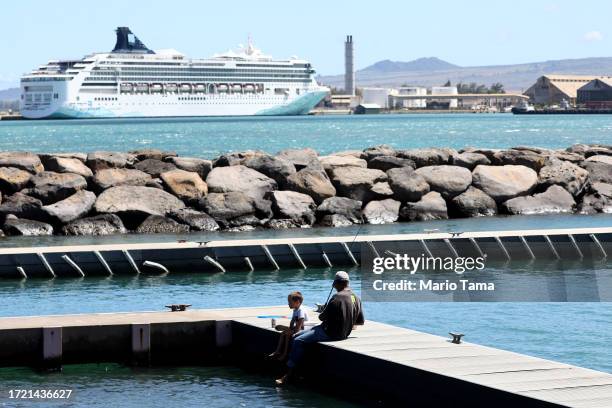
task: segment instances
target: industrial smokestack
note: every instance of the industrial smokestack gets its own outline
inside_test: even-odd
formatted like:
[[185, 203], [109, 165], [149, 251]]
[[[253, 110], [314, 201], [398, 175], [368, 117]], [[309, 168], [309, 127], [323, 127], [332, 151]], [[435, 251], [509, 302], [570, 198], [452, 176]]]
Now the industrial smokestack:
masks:
[[345, 45], [345, 93], [354, 96], [355, 94], [355, 82], [354, 59], [354, 52], [352, 35], [347, 35]]

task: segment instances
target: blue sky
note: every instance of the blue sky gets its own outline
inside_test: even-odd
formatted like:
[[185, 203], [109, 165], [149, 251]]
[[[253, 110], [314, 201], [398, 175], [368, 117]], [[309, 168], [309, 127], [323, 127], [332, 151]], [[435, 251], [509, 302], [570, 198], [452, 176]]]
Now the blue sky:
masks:
[[533, 0], [493, 1], [346, 1], [342, 0], [276, 1], [218, 1], [135, 1], [94, 0], [82, 1], [19, 1], [3, 2], [0, 12], [0, 89], [17, 84], [21, 74], [51, 59], [80, 57], [94, 51], [109, 51], [114, 44], [114, 27], [127, 24], [149, 48], [175, 48], [192, 57], [205, 57], [246, 42], [248, 34], [252, 35], [255, 45], [276, 57], [300, 56], [311, 60], [320, 74], [335, 74], [343, 71], [343, 41], [346, 34], [351, 33], [355, 40], [357, 69], [383, 59], [406, 61], [421, 57], [435, 56], [459, 65], [490, 65], [597, 56], [612, 56], [612, 29], [608, 20], [612, 13], [612, 2], [598, 1]]

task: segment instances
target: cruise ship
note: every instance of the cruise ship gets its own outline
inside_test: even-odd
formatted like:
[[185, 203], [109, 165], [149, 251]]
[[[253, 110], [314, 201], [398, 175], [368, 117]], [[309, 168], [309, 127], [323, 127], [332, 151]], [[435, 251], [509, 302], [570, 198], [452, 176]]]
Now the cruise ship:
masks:
[[215, 55], [207, 59], [191, 59], [175, 50], [150, 50], [126, 27], [118, 27], [116, 31], [116, 44], [111, 52], [92, 54], [77, 60], [54, 60], [21, 77], [21, 112], [24, 117], [33, 119], [50, 118], [180, 117], [272, 115], [305, 115], [326, 96], [330, 89], [318, 85], [314, 77], [314, 70], [309, 62], [295, 57], [285, 60], [276, 60], [264, 54], [249, 42], [238, 50]]

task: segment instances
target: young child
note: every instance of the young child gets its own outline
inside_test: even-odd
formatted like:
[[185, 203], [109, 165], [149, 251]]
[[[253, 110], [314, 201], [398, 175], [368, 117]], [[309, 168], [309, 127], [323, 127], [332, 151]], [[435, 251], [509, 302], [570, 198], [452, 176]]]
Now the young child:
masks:
[[276, 351], [268, 356], [268, 357], [281, 361], [285, 360], [289, 351], [289, 345], [293, 336], [304, 330], [304, 324], [308, 319], [306, 310], [302, 307], [303, 299], [301, 292], [295, 291], [288, 295], [288, 305], [293, 311], [289, 327], [282, 325], [276, 325], [275, 329], [282, 332], [279, 341]]

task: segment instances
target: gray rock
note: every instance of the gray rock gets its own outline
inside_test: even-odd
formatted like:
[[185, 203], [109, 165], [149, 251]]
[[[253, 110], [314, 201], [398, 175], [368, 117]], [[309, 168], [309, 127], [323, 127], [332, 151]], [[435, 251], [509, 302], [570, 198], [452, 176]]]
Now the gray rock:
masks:
[[6, 193], [10, 193], [19, 191], [28, 186], [32, 178], [32, 174], [28, 171], [12, 167], [0, 167], [0, 189]]
[[244, 225], [248, 223], [261, 224], [261, 220], [267, 220], [272, 218], [271, 202], [267, 200], [254, 198], [239, 191], [224, 193], [210, 193], [204, 198], [200, 200], [199, 205], [204, 211], [224, 226], [235, 226]]
[[53, 235], [53, 227], [46, 223], [38, 221], [26, 219], [7, 219], [4, 224], [3, 229], [4, 233], [9, 236], [34, 236]]
[[336, 190], [326, 174], [323, 170], [317, 170], [309, 168], [305, 168], [287, 178], [287, 189], [300, 192], [311, 196], [316, 203], [320, 203], [327, 198], [332, 197], [336, 195]]
[[538, 178], [537, 174], [533, 169], [520, 165], [491, 166], [479, 165], [472, 172], [473, 185], [494, 199], [498, 203], [520, 196], [526, 195], [532, 192], [537, 184]]
[[244, 160], [244, 165], [247, 167], [257, 171], [276, 181], [279, 186], [285, 186], [287, 182], [287, 178], [296, 172], [295, 166], [288, 160], [279, 157], [275, 157], [265, 154], [264, 154], [251, 157]]
[[363, 217], [368, 224], [381, 224], [392, 223], [398, 220], [401, 203], [398, 201], [391, 199], [385, 199], [387, 200], [375, 201], [370, 201], [363, 210]]
[[245, 160], [260, 155], [268, 155], [265, 152], [256, 150], [246, 150], [248, 151], [235, 152], [224, 154], [212, 161], [213, 168], [218, 167], [224, 167], [238, 165], [242, 165]]
[[603, 162], [593, 161], [583, 161], [582, 166], [589, 172], [589, 181], [592, 183], [600, 182], [607, 183], [612, 183], [612, 165]]
[[446, 202], [438, 192], [429, 192], [422, 197], [418, 202], [408, 202], [400, 211], [400, 218], [412, 221], [423, 221], [443, 219], [448, 219], [448, 215]]
[[205, 180], [207, 176], [212, 169], [212, 161], [198, 158], [176, 157], [170, 157], [165, 160], [173, 164], [178, 168], [182, 170], [198, 173], [203, 180]]
[[134, 168], [150, 175], [154, 178], [158, 178], [162, 173], [176, 169], [176, 166], [173, 164], [168, 162], [164, 162], [160, 160], [152, 159], [146, 159], [139, 162], [134, 165]]
[[546, 164], [546, 156], [531, 151], [523, 150], [502, 150], [495, 153], [492, 163], [496, 165], [521, 165], [532, 169], [537, 172]]
[[295, 228], [301, 227], [305, 227], [308, 225], [301, 225], [290, 219], [270, 219], [265, 225], [267, 228], [277, 230]]
[[47, 170], [52, 170], [47, 168], [48, 161], [52, 158], [63, 158], [76, 159], [84, 163], [85, 163], [87, 157], [87, 153], [75, 152], [65, 152], [61, 153], [43, 153], [38, 155], [43, 165]]
[[35, 219], [37, 220], [44, 219], [45, 214], [42, 210], [42, 202], [37, 199], [20, 192], [17, 193], [5, 198], [0, 207], [0, 214], [5, 217], [9, 215], [13, 215], [19, 218]]
[[136, 169], [118, 168], [109, 168], [107, 169], [103, 169], [96, 172], [93, 182], [97, 189], [101, 191], [114, 186], [144, 186], [151, 181], [151, 176], [148, 174]]
[[184, 208], [185, 204], [180, 200], [171, 194], [159, 189], [141, 186], [116, 186], [108, 189], [101, 193], [98, 197], [94, 206], [96, 212], [116, 214], [120, 216], [125, 224], [130, 228], [140, 223], [143, 219], [149, 215], [158, 215], [165, 216], [173, 211]]
[[24, 170], [34, 174], [44, 171], [44, 168], [38, 155], [28, 152], [0, 152], [0, 167], [12, 167]]
[[489, 216], [496, 215], [498, 211], [496, 203], [493, 199], [482, 191], [474, 187], [470, 186], [466, 191], [452, 199], [450, 205], [452, 213], [460, 217], [468, 217]]
[[579, 212], [583, 214], [606, 213], [612, 214], [612, 184], [596, 182], [591, 185], [588, 191], [584, 196], [579, 206]]
[[484, 154], [472, 152], [464, 152], [457, 155], [453, 156], [453, 165], [464, 167], [472, 171], [477, 165], [488, 165], [492, 163], [490, 161]]
[[575, 144], [567, 149], [568, 152], [580, 154], [585, 157], [590, 157], [596, 155], [612, 155], [612, 146], [603, 145], [595, 144]]
[[268, 194], [272, 202], [272, 208], [277, 219], [289, 219], [299, 225], [313, 225], [316, 219], [314, 211], [316, 207], [314, 200], [308, 195], [302, 193], [290, 191], [275, 191]]
[[393, 168], [403, 167], [407, 167], [416, 168], [415, 162], [409, 159], [392, 156], [378, 156], [373, 158], [369, 161], [367, 167], [373, 169], [377, 169], [385, 172]]
[[394, 168], [387, 171], [388, 179], [389, 184], [394, 193], [394, 198], [402, 202], [412, 201], [413, 202], [420, 200], [423, 195], [427, 194], [430, 190], [430, 186], [422, 176], [418, 174], [411, 167], [403, 167], [399, 168]]
[[340, 214], [327, 214], [322, 217], [319, 222], [319, 225], [323, 226], [332, 227], [343, 227], [353, 225], [353, 222], [344, 216]]
[[42, 210], [48, 215], [49, 219], [55, 222], [64, 224], [73, 221], [86, 215], [91, 211], [96, 200], [95, 194], [89, 191], [84, 191], [82, 190], [63, 200], [57, 202], [53, 204], [42, 207]]
[[180, 224], [174, 220], [160, 215], [150, 215], [138, 226], [135, 232], [141, 234], [184, 234], [189, 232], [190, 228], [188, 225]]
[[127, 230], [119, 217], [114, 214], [102, 214], [96, 216], [78, 219], [71, 222], [62, 227], [62, 235], [79, 236], [97, 236], [119, 234], [123, 234], [127, 233]]
[[353, 156], [348, 155], [346, 156], [325, 156], [318, 158], [325, 171], [329, 173], [332, 170], [339, 167], [358, 167], [367, 168], [367, 163], [365, 160], [353, 157]]
[[[317, 216], [322, 219], [327, 216], [336, 215], [341, 216], [350, 222], [348, 223], [362, 223], [363, 221], [361, 212], [362, 202], [360, 201], [344, 197], [331, 197], [324, 200], [316, 209]], [[337, 221], [339, 217], [328, 217], [330, 221]]]
[[369, 162], [371, 160], [377, 157], [384, 156], [396, 156], [397, 152], [394, 148], [388, 145], [381, 145], [370, 147], [363, 150], [362, 158], [363, 158]]
[[612, 155], [603, 155], [599, 154], [601, 155], [593, 155], [586, 159], [586, 162], [604, 163], [608, 165], [612, 166]]
[[50, 204], [64, 199], [87, 187], [87, 182], [83, 176], [71, 173], [59, 173], [44, 171], [33, 176], [31, 180], [32, 185], [27, 194], [39, 199], [45, 204]]
[[80, 175], [87, 179], [93, 177], [93, 173], [90, 168], [85, 165], [82, 161], [76, 158], [63, 157], [53, 156], [49, 156], [45, 161], [45, 166], [46, 170], [53, 171], [59, 173], [71, 173]]
[[177, 153], [172, 151], [164, 151], [157, 149], [138, 149], [140, 150], [135, 150], [128, 152], [133, 156], [139, 161], [148, 160], [146, 159], [164, 160], [175, 157], [177, 157]]
[[503, 203], [503, 207], [505, 211], [511, 214], [520, 214], [524, 215], [539, 214], [562, 213], [572, 213], [576, 206], [573, 196], [563, 188], [557, 185], [551, 185], [545, 192], [531, 196], [513, 198]]
[[443, 197], [449, 199], [463, 192], [469, 187], [472, 182], [472, 176], [471, 171], [463, 167], [448, 165], [441, 165], [437, 166], [428, 166], [419, 168], [415, 171], [418, 175], [422, 176], [429, 185], [431, 190], [441, 193]]
[[161, 174], [161, 178], [168, 190], [173, 194], [184, 201], [189, 202], [196, 202], [208, 193], [208, 188], [206, 184], [197, 173], [178, 169], [176, 169]]
[[458, 153], [454, 149], [440, 148], [425, 148], [421, 149], [417, 149], [397, 150], [397, 156], [401, 158], [406, 158], [411, 160], [415, 163], [417, 167], [431, 166], [436, 165], [449, 164], [452, 157]]
[[570, 162], [556, 159], [547, 160], [547, 164], [540, 170], [539, 177], [539, 184], [543, 189], [547, 189], [550, 185], [558, 185], [569, 191], [572, 195], [577, 196], [581, 194], [587, 182], [589, 174], [586, 170]]
[[170, 217], [180, 223], [188, 225], [192, 231], [215, 231], [219, 230], [219, 225], [210, 215], [190, 208], [185, 208], [180, 210], [174, 211], [169, 214]]
[[129, 155], [125, 153], [119, 152], [98, 151], [87, 154], [86, 164], [89, 168], [95, 172], [107, 168], [121, 168], [125, 167], [128, 163]]
[[346, 151], [335, 152], [330, 155], [337, 156], [351, 156], [357, 158], [361, 158], [363, 154], [364, 153], [360, 150], [344, 150]]
[[287, 149], [280, 151], [276, 156], [287, 160], [292, 163], [295, 167], [297, 171], [302, 169], [308, 167], [315, 169], [321, 170], [322, 168], [321, 164], [318, 159], [318, 153], [314, 150], [310, 148], [306, 148], [302, 149]]
[[210, 192], [218, 193], [235, 192], [242, 192], [254, 198], [261, 198], [267, 193], [277, 189], [277, 183], [269, 177], [257, 171], [242, 165], [225, 167], [215, 167], [209, 174], [206, 180]]
[[374, 184], [370, 191], [373, 200], [382, 200], [390, 198], [394, 196], [394, 193], [390, 186], [388, 182], [379, 182]]
[[375, 196], [371, 191], [372, 187], [377, 183], [387, 181], [387, 175], [383, 172], [379, 170], [356, 167], [340, 167], [331, 170], [331, 179], [332, 183], [336, 189], [338, 195], [350, 198], [364, 202], [370, 201]]
[[576, 153], [572, 153], [564, 151], [554, 151], [550, 154], [549, 158], [550, 157], [560, 160], [568, 161], [575, 164], [578, 164], [584, 160], [584, 156]]

